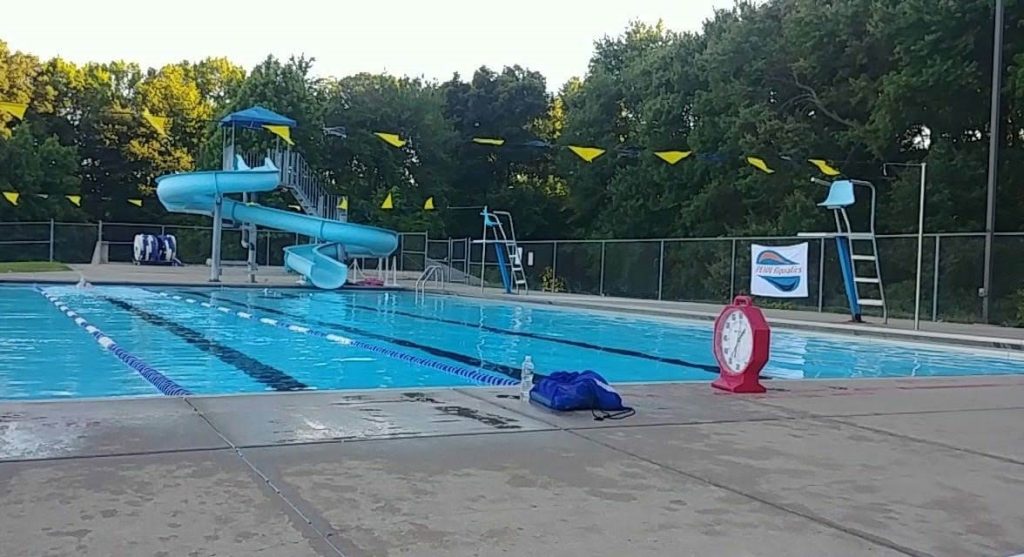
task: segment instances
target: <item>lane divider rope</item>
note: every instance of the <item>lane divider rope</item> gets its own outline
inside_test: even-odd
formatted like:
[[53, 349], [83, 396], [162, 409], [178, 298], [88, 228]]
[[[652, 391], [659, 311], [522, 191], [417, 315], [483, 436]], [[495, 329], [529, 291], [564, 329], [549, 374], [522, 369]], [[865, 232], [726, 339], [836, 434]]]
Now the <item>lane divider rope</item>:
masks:
[[290, 331], [296, 333], [322, 338], [341, 345], [355, 347], [388, 357], [463, 378], [482, 384], [494, 386], [514, 386], [520, 383], [516, 380], [508, 377], [495, 375], [482, 371], [442, 362], [410, 354], [332, 333], [322, 331], [302, 325], [261, 316], [248, 312], [235, 310], [195, 299], [163, 292], [156, 292], [160, 296], [199, 306]]
[[163, 394], [169, 396], [185, 396], [193, 394], [142, 360], [121, 347], [111, 338], [70, 308], [60, 299], [40, 289], [36, 289], [39, 293], [52, 303], [63, 313], [92, 336], [101, 347], [110, 352], [124, 365], [135, 371], [150, 383]]

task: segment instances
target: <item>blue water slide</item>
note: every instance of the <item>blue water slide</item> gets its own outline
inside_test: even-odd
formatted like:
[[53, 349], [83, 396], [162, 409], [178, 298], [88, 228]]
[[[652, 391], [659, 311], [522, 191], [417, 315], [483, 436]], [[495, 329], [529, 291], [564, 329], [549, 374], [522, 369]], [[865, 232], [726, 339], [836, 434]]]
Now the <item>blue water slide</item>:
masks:
[[[243, 203], [222, 197], [222, 218], [295, 233], [317, 239], [318, 243], [285, 247], [285, 266], [308, 278], [315, 287], [326, 289], [338, 289], [347, 281], [348, 268], [345, 260], [349, 257], [386, 257], [396, 249], [398, 244], [398, 233], [380, 228], [347, 223], [250, 204]], [[168, 211], [212, 216], [216, 197], [249, 192], [268, 192], [274, 190], [279, 182], [278, 170], [268, 158], [262, 167], [249, 169], [239, 158], [236, 164], [239, 170], [194, 172], [166, 175], [157, 179], [157, 196]]]

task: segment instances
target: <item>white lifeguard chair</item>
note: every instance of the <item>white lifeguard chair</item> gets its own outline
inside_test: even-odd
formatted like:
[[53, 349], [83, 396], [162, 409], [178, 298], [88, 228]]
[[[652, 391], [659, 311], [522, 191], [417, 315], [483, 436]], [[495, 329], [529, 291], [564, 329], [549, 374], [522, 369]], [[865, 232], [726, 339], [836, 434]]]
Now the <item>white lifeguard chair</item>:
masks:
[[[824, 239], [835, 238], [846, 292], [852, 317], [855, 322], [862, 322], [862, 307], [881, 307], [883, 320], [887, 322], [888, 314], [879, 262], [879, 257], [875, 232], [876, 192], [874, 185], [867, 181], [845, 179], [830, 182], [812, 177], [812, 182], [829, 187], [828, 197], [817, 205], [833, 211], [837, 228], [837, 232], [820, 232], [800, 233], [799, 237]], [[855, 231], [852, 226], [846, 209], [856, 203], [855, 186], [867, 188], [871, 194], [869, 223], [867, 231]], [[861, 287], [869, 291], [862, 297]]]
[[528, 285], [523, 265], [521, 248], [517, 245], [514, 225], [511, 214], [506, 211], [489, 211], [486, 205], [481, 213], [483, 220], [483, 238], [479, 240], [473, 240], [474, 244], [481, 243], [481, 290], [484, 287], [487, 245], [491, 244], [495, 246], [497, 264], [501, 275], [504, 289], [509, 294], [528, 293]]

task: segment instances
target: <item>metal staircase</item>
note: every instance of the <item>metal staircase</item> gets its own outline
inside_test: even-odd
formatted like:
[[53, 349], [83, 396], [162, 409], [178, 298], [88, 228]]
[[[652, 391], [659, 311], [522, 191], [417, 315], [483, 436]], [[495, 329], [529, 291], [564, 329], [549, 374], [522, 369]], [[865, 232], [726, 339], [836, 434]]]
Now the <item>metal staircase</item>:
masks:
[[320, 176], [308, 164], [299, 153], [290, 150], [270, 149], [263, 155], [250, 154], [246, 159], [248, 164], [257, 166], [262, 163], [264, 157], [270, 158], [280, 171], [280, 185], [290, 191], [302, 209], [306, 214], [343, 222], [347, 222], [347, 211], [339, 208], [341, 196], [329, 193]]
[[[495, 243], [504, 249], [510, 266], [511, 278], [516, 293], [529, 292], [524, 268], [522, 264], [519, 247], [516, 242], [514, 224], [511, 214], [506, 211], [492, 211], [488, 214], [493, 217], [494, 224], [490, 227], [494, 235]], [[509, 225], [507, 233], [504, 221]]]

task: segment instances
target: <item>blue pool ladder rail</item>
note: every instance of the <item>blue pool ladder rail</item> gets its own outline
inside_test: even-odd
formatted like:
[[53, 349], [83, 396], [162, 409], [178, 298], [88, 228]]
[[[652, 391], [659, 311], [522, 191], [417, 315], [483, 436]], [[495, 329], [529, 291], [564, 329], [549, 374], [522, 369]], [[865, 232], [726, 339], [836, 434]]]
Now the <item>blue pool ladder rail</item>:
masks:
[[[887, 323], [888, 316], [875, 231], [876, 193], [874, 185], [866, 181], [845, 179], [830, 182], [812, 177], [812, 183], [829, 187], [828, 196], [817, 206], [832, 210], [837, 228], [836, 233], [800, 233], [799, 237], [816, 238], [835, 238], [838, 256], [852, 318], [857, 322], [862, 322], [862, 306], [881, 308], [883, 320]], [[846, 209], [856, 203], [855, 186], [866, 187], [871, 193], [869, 225], [867, 232], [854, 232]], [[867, 288], [874, 287], [877, 292], [877, 297], [862, 297], [860, 290], [862, 285]], [[869, 251], [858, 253], [854, 246], [865, 245]], [[858, 266], [857, 262], [871, 262], [871, 266]]]

